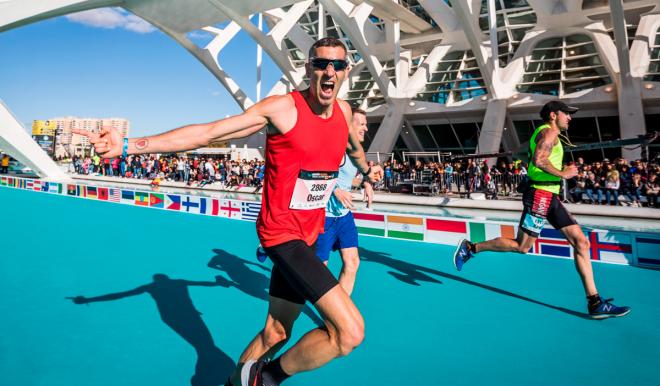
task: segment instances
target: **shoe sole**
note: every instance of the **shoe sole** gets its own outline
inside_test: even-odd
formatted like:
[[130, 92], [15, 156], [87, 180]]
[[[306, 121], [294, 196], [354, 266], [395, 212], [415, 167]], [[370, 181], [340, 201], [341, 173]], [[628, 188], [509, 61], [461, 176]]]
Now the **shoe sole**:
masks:
[[457, 246], [453, 255], [453, 263], [455, 267], [456, 270], [460, 272], [462, 268], [458, 268], [456, 261], [458, 252], [462, 245], [465, 240], [466, 242], [466, 239], [462, 239]]
[[242, 368], [241, 371], [241, 386], [253, 386], [249, 384], [250, 370], [252, 367], [256, 362], [256, 360], [249, 360], [244, 363]]
[[631, 311], [631, 309], [630, 309], [625, 312], [621, 314], [606, 314], [590, 315], [591, 318], [594, 319], [598, 320], [616, 317], [622, 317], [630, 313]]

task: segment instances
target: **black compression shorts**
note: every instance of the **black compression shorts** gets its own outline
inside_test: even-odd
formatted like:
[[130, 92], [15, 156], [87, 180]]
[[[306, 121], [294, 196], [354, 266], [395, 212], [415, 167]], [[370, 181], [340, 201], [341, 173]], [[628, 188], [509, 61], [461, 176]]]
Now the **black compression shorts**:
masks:
[[561, 229], [578, 223], [561, 202], [556, 194], [543, 190], [530, 187], [523, 195], [523, 212], [520, 220], [519, 227], [527, 234], [534, 237], [538, 237], [546, 221], [550, 223], [555, 229]]
[[310, 247], [303, 240], [292, 240], [275, 246], [264, 248], [274, 265], [271, 276], [269, 294], [274, 297], [280, 298], [298, 304], [303, 304], [309, 300], [313, 305], [324, 295], [338, 284], [337, 280], [316, 255], [314, 247]]

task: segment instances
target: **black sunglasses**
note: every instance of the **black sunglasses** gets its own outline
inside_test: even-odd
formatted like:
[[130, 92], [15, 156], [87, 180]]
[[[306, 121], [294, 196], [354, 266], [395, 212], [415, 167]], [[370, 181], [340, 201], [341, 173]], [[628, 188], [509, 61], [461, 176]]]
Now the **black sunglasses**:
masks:
[[346, 60], [337, 59], [315, 58], [311, 58], [310, 61], [311, 65], [316, 69], [325, 70], [329, 64], [332, 64], [335, 71], [342, 71], [346, 69], [349, 65]]

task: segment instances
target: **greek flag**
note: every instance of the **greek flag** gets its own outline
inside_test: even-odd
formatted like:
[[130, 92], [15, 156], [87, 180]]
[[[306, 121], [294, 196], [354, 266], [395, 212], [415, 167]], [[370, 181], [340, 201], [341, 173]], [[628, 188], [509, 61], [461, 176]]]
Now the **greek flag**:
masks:
[[261, 208], [261, 203], [257, 202], [241, 202], [241, 215], [242, 219], [252, 221], [256, 221]]

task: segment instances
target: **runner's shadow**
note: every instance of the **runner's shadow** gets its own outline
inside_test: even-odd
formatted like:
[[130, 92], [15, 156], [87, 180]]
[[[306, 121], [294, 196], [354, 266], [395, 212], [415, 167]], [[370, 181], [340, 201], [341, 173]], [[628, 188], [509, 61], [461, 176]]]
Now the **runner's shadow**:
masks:
[[[208, 267], [227, 273], [231, 281], [230, 285], [248, 295], [268, 302], [270, 298], [269, 294], [270, 276], [271, 270], [265, 265], [243, 259], [237, 256], [220, 249], [213, 249], [215, 255], [208, 263]], [[306, 315], [318, 326], [323, 326], [324, 324], [320, 318], [307, 303], [301, 311]], [[260, 272], [250, 269], [249, 266], [255, 266]]]
[[[359, 248], [360, 259], [365, 262], [370, 262], [382, 264], [398, 270], [400, 272], [387, 272], [405, 283], [420, 286], [416, 281], [420, 278], [431, 277], [426, 274], [431, 274], [477, 287], [503, 295], [526, 301], [572, 315], [580, 318], [593, 320], [588, 314], [549, 304], [485, 284], [473, 281], [459, 276], [446, 273], [441, 271], [391, 258], [389, 254], [367, 250], [363, 248]], [[432, 278], [428, 281], [442, 283]]]
[[163, 322], [178, 334], [195, 349], [197, 356], [195, 372], [191, 379], [191, 386], [216, 386], [222, 384], [235, 368], [236, 364], [228, 355], [216, 346], [209, 330], [202, 318], [200, 313], [195, 307], [189, 295], [188, 286], [203, 286], [210, 287], [219, 286], [228, 287], [229, 283], [223, 277], [217, 277], [217, 282], [192, 281], [177, 279], [171, 279], [166, 275], [156, 273], [153, 277], [154, 281], [131, 290], [92, 297], [77, 296], [70, 299], [77, 304], [85, 304], [94, 302], [118, 300], [127, 297], [148, 293], [154, 300]]
[[389, 254], [367, 250], [360, 247], [359, 250], [360, 261], [378, 263], [395, 269], [398, 272], [388, 271], [389, 274], [399, 280], [407, 284], [418, 286], [422, 285], [417, 281], [442, 284], [442, 282], [430, 276], [423, 271], [433, 271], [425, 267], [418, 265], [391, 258]]

